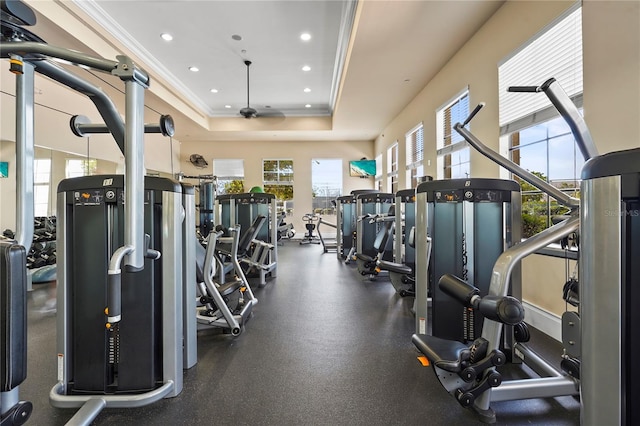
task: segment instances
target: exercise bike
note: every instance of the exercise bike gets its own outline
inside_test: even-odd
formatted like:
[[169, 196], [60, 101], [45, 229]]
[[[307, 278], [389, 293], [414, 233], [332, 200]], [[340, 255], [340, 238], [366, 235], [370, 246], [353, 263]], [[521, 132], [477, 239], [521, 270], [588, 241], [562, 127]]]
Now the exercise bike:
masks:
[[305, 223], [305, 227], [307, 231], [303, 238], [300, 242], [300, 245], [309, 244], [322, 244], [318, 236], [314, 234], [317, 224], [320, 220], [320, 216], [314, 213], [307, 213], [302, 218]]

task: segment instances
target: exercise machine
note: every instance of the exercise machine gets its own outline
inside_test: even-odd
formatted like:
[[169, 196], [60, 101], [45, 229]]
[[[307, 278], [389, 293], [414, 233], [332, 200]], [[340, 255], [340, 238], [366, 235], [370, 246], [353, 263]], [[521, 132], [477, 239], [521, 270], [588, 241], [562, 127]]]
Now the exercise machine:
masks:
[[[104, 407], [137, 407], [180, 394], [182, 387], [182, 370], [189, 361], [195, 363], [195, 350], [184, 347], [195, 343], [195, 317], [191, 314], [193, 328], [183, 321], [183, 292], [189, 273], [182, 266], [186, 256], [193, 253], [193, 245], [181, 227], [193, 225], [193, 191], [166, 179], [144, 177], [144, 149], [142, 141], [145, 130], [173, 133], [173, 122], [166, 115], [162, 120], [162, 129], [148, 129], [141, 120], [144, 103], [144, 91], [149, 83], [149, 76], [126, 56], [118, 56], [115, 61], [85, 55], [76, 51], [50, 46], [15, 24], [7, 32], [3, 22], [3, 36], [12, 30], [14, 34], [0, 45], [1, 56], [11, 58], [11, 68], [18, 80], [18, 113], [31, 127], [29, 138], [33, 139], [32, 118], [25, 115], [33, 112], [33, 73], [38, 72], [90, 97], [106, 124], [92, 125], [79, 118], [72, 119], [72, 128], [87, 133], [111, 133], [125, 157], [125, 176], [112, 175], [63, 181], [59, 186], [57, 236], [58, 289], [57, 306], [58, 382], [50, 392], [50, 403], [58, 408], [82, 407], [70, 421], [75, 424], [89, 424]], [[118, 77], [125, 85], [125, 121], [121, 118], [113, 103], [100, 89], [48, 60], [59, 59]], [[16, 10], [23, 13], [29, 8], [21, 4]]]
[[[427, 305], [426, 297], [430, 285], [432, 298], [431, 321], [431, 335], [463, 342], [473, 341], [480, 335], [482, 324], [482, 315], [459, 305], [457, 301], [431, 283], [435, 283], [445, 273], [456, 275], [479, 289], [482, 296], [487, 295], [492, 266], [504, 249], [520, 241], [521, 215], [520, 187], [515, 181], [507, 180], [470, 178], [440, 180], [421, 183], [416, 190], [417, 206], [430, 205], [428, 220], [416, 222], [417, 233], [423, 236], [428, 234], [432, 242], [430, 265], [421, 262], [416, 271], [416, 283], [419, 295], [417, 299], [420, 321], [427, 317], [423, 310]], [[519, 274], [514, 274], [511, 284], [511, 294], [519, 298], [520, 294]], [[424, 329], [424, 324], [420, 324], [418, 329]]]
[[283, 239], [292, 239], [295, 235], [295, 231], [293, 223], [288, 223], [284, 220], [286, 220], [286, 214], [284, 211], [279, 214], [278, 219], [277, 227], [278, 231], [278, 241], [281, 241]]
[[[471, 408], [484, 423], [493, 423], [496, 419], [490, 402], [570, 395], [589, 394], [591, 398], [582, 401], [583, 409], [593, 414], [594, 409], [590, 407], [597, 393], [598, 399], [608, 380], [619, 381], [619, 375], [614, 372], [615, 379], [605, 378], [602, 373], [603, 382], [590, 382], [581, 384], [581, 376], [599, 374], [594, 372], [602, 368], [611, 358], [604, 355], [595, 363], [575, 369], [572, 360], [563, 359], [560, 371], [539, 356], [520, 339], [514, 343], [510, 354], [531, 368], [540, 377], [505, 381], [497, 368], [506, 362], [508, 354], [502, 353], [505, 325], [517, 328], [522, 321], [524, 312], [519, 300], [508, 295], [512, 275], [521, 259], [577, 231], [580, 225], [580, 216], [587, 218], [592, 214], [602, 215], [601, 211], [591, 210], [599, 201], [589, 200], [587, 192], [583, 195], [587, 212], [579, 213], [580, 201], [573, 198], [485, 146], [465, 127], [481, 108], [481, 103], [463, 123], [458, 123], [453, 127], [472, 146], [481, 153], [556, 199], [572, 211], [567, 219], [505, 250], [497, 259], [491, 272], [488, 295], [482, 296], [476, 286], [450, 274], [440, 277], [438, 287], [453, 298], [459, 300], [466, 308], [481, 312], [485, 317], [481, 337], [468, 344], [425, 334], [416, 334], [411, 338], [417, 348], [430, 360], [441, 384], [464, 407]], [[511, 92], [544, 92], [568, 123], [586, 160], [595, 156], [597, 152], [585, 123], [577, 109], [555, 80], [551, 79], [537, 87], [510, 87]], [[603, 305], [592, 299], [593, 306], [604, 311], [601, 321], [607, 322], [620, 308]], [[598, 245], [593, 229], [582, 228], [583, 249], [591, 242], [593, 248]], [[581, 331], [584, 340], [594, 339], [589, 325]], [[616, 416], [603, 417], [603, 423], [615, 422]], [[586, 263], [597, 262], [598, 268], [603, 264], [601, 259], [590, 258]], [[591, 340], [593, 350], [605, 341]], [[619, 414], [623, 404], [615, 404], [613, 410]], [[636, 162], [632, 167], [622, 168], [623, 172], [639, 167]], [[612, 205], [620, 208], [619, 196]], [[613, 345], [618, 348], [620, 343], [615, 336]], [[594, 287], [601, 286], [601, 282], [590, 282]], [[611, 280], [610, 276], [601, 275], [600, 279]], [[581, 256], [580, 264], [588, 267]], [[634, 186], [638, 188], [636, 171]], [[606, 350], [609, 354], [612, 348], [605, 345]], [[586, 322], [591, 323], [595, 319], [590, 317]], [[603, 424], [590, 421], [586, 424]], [[608, 234], [597, 233], [598, 237]], [[592, 273], [597, 269], [590, 266]], [[596, 407], [604, 409], [604, 404]], [[620, 268], [620, 262], [614, 268]], [[583, 182], [583, 187], [590, 185]]]
[[388, 253], [391, 251], [395, 225], [395, 206], [391, 205], [385, 215], [381, 216], [376, 215], [372, 216], [367, 215], [360, 218], [359, 221], [368, 221], [370, 225], [381, 223], [382, 225], [376, 234], [371, 248], [363, 249], [363, 252], [356, 252], [355, 255], [358, 271], [362, 276], [367, 276], [371, 279], [375, 278], [382, 270], [379, 267], [378, 263], [388, 257]]
[[[235, 225], [240, 225], [243, 234], [248, 231], [258, 215], [266, 218], [265, 226], [261, 226], [256, 236], [252, 241], [251, 252], [241, 261], [247, 266], [246, 275], [257, 276], [259, 280], [259, 287], [265, 287], [267, 277], [275, 278], [277, 274], [277, 264], [278, 218], [275, 194], [251, 192], [239, 194], [224, 194], [217, 197], [216, 201], [220, 215], [220, 225], [225, 228], [229, 228]], [[243, 235], [239, 237], [242, 241]]]
[[581, 362], [581, 423], [588, 426], [605, 424], [620, 425], [631, 425], [640, 423], [640, 381], [640, 368], [636, 355], [640, 349], [639, 321], [640, 283], [640, 148], [610, 153], [590, 159], [583, 168], [581, 190], [583, 205], [580, 212], [581, 250], [579, 262], [580, 276], [580, 301], [582, 357]]
[[[355, 248], [354, 257], [358, 254], [374, 257], [375, 255], [374, 242], [380, 230], [385, 227], [385, 222], [388, 220], [393, 222], [394, 218], [389, 213], [391, 208], [394, 204], [394, 194], [376, 192], [374, 193], [368, 192], [355, 195], [356, 205], [355, 213], [356, 217]], [[389, 260], [393, 260], [393, 244], [384, 247], [384, 251], [380, 259]]]
[[308, 213], [303, 216], [302, 220], [305, 222], [306, 233], [303, 238], [299, 243], [300, 245], [311, 244], [322, 244], [319, 238], [314, 232], [320, 219], [320, 216], [314, 213]]
[[355, 190], [351, 191], [350, 195], [342, 196], [336, 198], [336, 210], [337, 214], [336, 225], [337, 256], [339, 260], [343, 260], [348, 264], [356, 250], [356, 225], [357, 221], [356, 204], [356, 196], [360, 194], [369, 193], [375, 193], [380, 191], [371, 189], [367, 190]]
[[321, 217], [320, 217], [318, 221], [317, 232], [318, 232], [318, 236], [320, 240], [323, 247], [323, 253], [326, 253], [330, 251], [338, 251], [338, 243], [337, 236], [329, 237], [328, 238], [325, 234], [324, 238], [321, 231], [321, 226], [324, 225], [337, 231], [337, 225], [326, 221]]
[[394, 243], [394, 261], [380, 260], [376, 263], [380, 269], [388, 271], [390, 280], [396, 291], [402, 297], [415, 295], [415, 189], [407, 189], [396, 192], [395, 203], [396, 209], [394, 230], [395, 234]]
[[[232, 234], [230, 254], [234, 256], [233, 263], [240, 275], [231, 280], [220, 283], [213, 281], [218, 269], [224, 270], [224, 262], [216, 255], [216, 247], [218, 240], [223, 235], [222, 231], [210, 232], [206, 240], [206, 250], [200, 242], [196, 242], [196, 274], [200, 305], [197, 310], [196, 316], [199, 324], [220, 328], [237, 337], [242, 331], [251, 314], [253, 305], [257, 302], [238, 264], [237, 257], [240, 231], [237, 226], [228, 231]], [[225, 278], [226, 274], [223, 272], [218, 275]]]

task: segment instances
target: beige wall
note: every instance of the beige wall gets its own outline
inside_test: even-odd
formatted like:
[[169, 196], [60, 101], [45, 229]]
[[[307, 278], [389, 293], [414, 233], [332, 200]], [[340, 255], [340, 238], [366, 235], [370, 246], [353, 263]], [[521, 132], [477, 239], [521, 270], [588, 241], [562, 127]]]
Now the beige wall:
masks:
[[[375, 142], [375, 154], [384, 153], [395, 140], [399, 140], [399, 159], [405, 158], [404, 133], [420, 122], [424, 122], [425, 154], [425, 174], [436, 176], [436, 110], [465, 88], [469, 86], [471, 107], [484, 100], [486, 106], [472, 123], [472, 130], [484, 143], [495, 150], [499, 150], [498, 101], [498, 86], [497, 65], [504, 57], [534, 36], [571, 6], [575, 2], [555, 1], [512, 1], [506, 3], [449, 62], [412, 102], [387, 126]], [[600, 153], [640, 146], [640, 37], [640, 1], [595, 1], [585, 0], [583, 4], [584, 102], [584, 115]], [[558, 316], [565, 310], [561, 297], [562, 286], [566, 280], [564, 260], [541, 256], [533, 256], [523, 261], [523, 296], [526, 301]], [[499, 168], [472, 150], [471, 171], [472, 177], [500, 177]], [[399, 174], [400, 187], [406, 187], [404, 172]], [[386, 161], [382, 161], [385, 174]]]
[[181, 146], [182, 157], [180, 161], [180, 168], [186, 175], [211, 174], [211, 168], [205, 170], [196, 168], [189, 163], [188, 159], [191, 154], [197, 153], [203, 156], [211, 165], [213, 159], [244, 159], [245, 190], [255, 186], [263, 186], [262, 175], [262, 159], [292, 159], [294, 163], [294, 212], [293, 223], [298, 235], [303, 235], [305, 228], [301, 219], [304, 214], [312, 211], [312, 182], [311, 177], [312, 159], [343, 159], [342, 171], [343, 193], [347, 194], [354, 189], [366, 189], [373, 188], [373, 179], [364, 179], [349, 176], [348, 161], [363, 158], [373, 158], [373, 141], [323, 141], [319, 142], [265, 141], [245, 142], [241, 140], [231, 142], [184, 142]]
[[598, 1], [586, 0], [583, 5], [584, 116], [600, 153], [640, 147], [640, 1]]
[[[486, 106], [472, 122], [471, 127], [475, 135], [491, 148], [499, 150], [498, 103], [498, 79], [497, 70], [498, 62], [529, 39], [574, 3], [570, 1], [518, 1], [505, 3], [487, 22], [451, 59], [445, 66], [385, 129], [375, 142], [376, 154], [384, 152], [395, 140], [399, 140], [399, 157], [401, 162], [406, 158], [405, 133], [422, 121], [424, 126], [425, 160], [425, 174], [436, 177], [436, 111], [465, 89], [469, 88], [470, 103], [472, 107], [481, 102], [486, 102]], [[471, 173], [473, 177], [497, 177], [499, 167], [475, 152], [471, 153]], [[400, 172], [399, 181], [399, 188], [407, 188], [406, 175]], [[386, 173], [386, 163], [383, 161], [383, 173]]]

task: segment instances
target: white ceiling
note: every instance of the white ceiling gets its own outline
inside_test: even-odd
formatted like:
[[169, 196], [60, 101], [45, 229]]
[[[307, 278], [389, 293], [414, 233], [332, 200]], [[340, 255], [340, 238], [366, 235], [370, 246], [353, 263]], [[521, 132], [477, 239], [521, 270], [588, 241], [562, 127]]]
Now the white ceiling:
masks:
[[[130, 51], [154, 79], [146, 99], [150, 109], [162, 113], [170, 113], [176, 121], [176, 137], [182, 141], [252, 140], [374, 140], [446, 63], [504, 2], [489, 0], [455, 1], [342, 0], [224, 1], [75, 0], [55, 3], [93, 28], [93, 32], [116, 49]], [[46, 2], [31, 0], [29, 4], [38, 12], [41, 23], [35, 32], [50, 43], [100, 54], [99, 44], [54, 16]], [[285, 117], [261, 117], [248, 120], [237, 114], [247, 104], [245, 59], [252, 60], [250, 105], [262, 113], [271, 110], [283, 111]], [[170, 43], [160, 39], [160, 33], [170, 32], [174, 38]], [[309, 32], [313, 38], [306, 42], [299, 40], [302, 32]], [[309, 65], [312, 71], [302, 72], [302, 65]], [[189, 66], [197, 66], [200, 72], [189, 71]], [[242, 41], [233, 40], [232, 35], [241, 35]]]

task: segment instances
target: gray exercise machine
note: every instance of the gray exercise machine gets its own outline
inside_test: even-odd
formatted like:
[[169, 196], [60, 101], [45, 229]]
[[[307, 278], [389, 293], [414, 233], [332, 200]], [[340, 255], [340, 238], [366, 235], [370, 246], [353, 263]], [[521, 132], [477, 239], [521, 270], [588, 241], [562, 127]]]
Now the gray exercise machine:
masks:
[[[12, 37], [0, 46], [2, 57], [10, 57], [11, 68], [18, 78], [18, 114], [29, 129], [27, 138], [33, 139], [32, 115], [33, 111], [33, 73], [38, 72], [90, 97], [106, 123], [95, 126], [78, 119], [76, 130], [87, 133], [111, 133], [125, 157], [125, 176], [112, 175], [63, 181], [59, 186], [57, 247], [58, 259], [58, 304], [57, 326], [58, 358], [58, 382], [49, 393], [52, 406], [67, 408], [82, 407], [71, 420], [71, 424], [89, 424], [104, 407], [139, 407], [161, 399], [178, 395], [182, 389], [182, 369], [196, 363], [195, 342], [195, 318], [191, 309], [188, 322], [182, 302], [195, 304], [193, 256], [193, 190], [167, 179], [144, 177], [143, 132], [159, 130], [147, 127], [141, 120], [144, 104], [144, 91], [149, 83], [149, 76], [126, 56], [118, 56], [116, 61], [84, 55], [78, 52], [47, 45], [17, 25]], [[98, 88], [48, 60], [58, 59], [118, 77], [125, 85], [125, 121], [121, 118], [112, 101]], [[147, 282], [147, 286], [134, 286], [134, 282]], [[188, 297], [182, 293], [188, 288], [192, 288]], [[29, 9], [20, 3], [19, 12]]]
[[[356, 219], [355, 240], [355, 250], [352, 254], [357, 258], [358, 255], [372, 258], [377, 256], [379, 247], [373, 247], [380, 232], [386, 227], [385, 221], [393, 223], [394, 218], [389, 215], [390, 209], [394, 204], [395, 199], [394, 194], [389, 193], [371, 192], [365, 192], [355, 195], [355, 215]], [[382, 248], [382, 254], [378, 259], [385, 260], [393, 260], [393, 246], [388, 238], [389, 244], [386, 239]], [[361, 261], [358, 261], [358, 268], [361, 273], [370, 268], [363, 268]], [[392, 238], [392, 231], [389, 237]]]
[[[321, 216], [318, 221], [317, 230], [320, 241], [323, 247], [323, 254], [331, 251], [338, 251], [338, 242], [337, 235], [338, 225], [325, 221]], [[336, 236], [329, 237], [326, 233], [323, 237], [321, 230], [322, 225], [335, 230]]]
[[[29, 401], [20, 399], [20, 386], [27, 376], [27, 281], [26, 254], [32, 243], [34, 231], [34, 214], [33, 169], [34, 147], [34, 115], [33, 111], [34, 89], [34, 81], [33, 68], [30, 64], [24, 65], [19, 57], [11, 57], [11, 70], [16, 74], [16, 164], [15, 168], [16, 180], [16, 232], [13, 240], [0, 239], [0, 359], [0, 425], [5, 426], [23, 425], [29, 418], [33, 409], [33, 404]], [[2, 2], [0, 8], [2, 27], [0, 38], [2, 44], [9, 40], [12, 30], [15, 38], [23, 36], [21, 30], [22, 26], [35, 24], [35, 14], [20, 3]], [[2, 52], [2, 57], [8, 57], [7, 53]]]
[[640, 295], [640, 148], [610, 153], [590, 159], [583, 168], [581, 190], [583, 201], [580, 216], [581, 225], [580, 282], [580, 311], [582, 319], [581, 424], [589, 426], [608, 424], [613, 425], [632, 425], [640, 423], [640, 365], [636, 357], [640, 348], [640, 313], [638, 309]]
[[351, 191], [350, 195], [342, 196], [336, 198], [336, 210], [337, 214], [336, 225], [337, 256], [339, 260], [343, 260], [348, 264], [351, 260], [356, 250], [356, 226], [357, 222], [356, 199], [356, 195], [367, 193], [375, 193], [380, 191], [370, 189], [356, 190]]
[[239, 194], [227, 194], [219, 195], [216, 200], [216, 208], [220, 215], [220, 225], [227, 229], [239, 224], [242, 231], [240, 238], [242, 240], [244, 233], [249, 231], [257, 217], [264, 216], [266, 220], [264, 226], [260, 227], [256, 236], [252, 241], [251, 251], [244, 257], [240, 260], [247, 268], [245, 273], [249, 276], [257, 276], [259, 280], [259, 287], [263, 287], [267, 284], [266, 277], [275, 278], [277, 274], [277, 262], [278, 252], [277, 248], [278, 234], [278, 219], [276, 199], [275, 194], [263, 193], [243, 193]]
[[[481, 337], [469, 344], [420, 333], [414, 335], [412, 340], [416, 346], [430, 361], [441, 384], [461, 405], [474, 411], [482, 422], [492, 423], [496, 420], [494, 411], [490, 406], [492, 402], [579, 394], [581, 385], [580, 376], [594, 374], [591, 370], [603, 369], [605, 356], [601, 357], [599, 365], [591, 364], [588, 371], [584, 368], [570, 368], [560, 371], [540, 357], [523, 342], [516, 339], [510, 354], [531, 368], [539, 377], [526, 379], [503, 381], [497, 367], [505, 364], [507, 357], [502, 351], [505, 336], [504, 325], [517, 327], [525, 317], [519, 299], [509, 296], [511, 279], [521, 259], [577, 231], [580, 225], [579, 201], [540, 179], [482, 144], [465, 126], [481, 108], [481, 103], [463, 123], [457, 123], [454, 127], [470, 144], [481, 153], [556, 199], [571, 210], [569, 218], [507, 249], [498, 257], [491, 272], [488, 295], [482, 296], [479, 289], [460, 278], [450, 274], [438, 278], [438, 287], [449, 296], [459, 301], [465, 307], [482, 313], [485, 317]], [[569, 124], [585, 159], [589, 159], [596, 155], [596, 150], [585, 123], [577, 109], [553, 78], [538, 87], [511, 87], [510, 92], [544, 92]], [[593, 395], [602, 396], [602, 383], [590, 383], [586, 389]], [[584, 240], [589, 230], [583, 228], [582, 233], [582, 248], [588, 245]], [[590, 213], [588, 194], [584, 193], [585, 206]], [[582, 329], [583, 339], [588, 340], [585, 333], [589, 333], [589, 327]], [[610, 422], [613, 417], [601, 418], [605, 423]], [[562, 360], [574, 365], [573, 360]], [[583, 281], [587, 272], [581, 272]], [[581, 259], [581, 264], [587, 267], [585, 261]], [[607, 310], [606, 316], [614, 314]], [[594, 239], [591, 244], [597, 245]]]
[[206, 248], [196, 241], [196, 273], [199, 305], [197, 309], [196, 317], [199, 325], [210, 327], [220, 328], [234, 336], [238, 336], [242, 331], [252, 312], [252, 308], [257, 302], [238, 262], [238, 250], [240, 230], [237, 226], [229, 230], [231, 242], [230, 255], [233, 256], [232, 264], [236, 272], [234, 279], [221, 282], [215, 280], [216, 275], [226, 277], [224, 272], [225, 264], [216, 251], [217, 242], [223, 235], [223, 231], [216, 231], [210, 232], [205, 241]]
[[380, 269], [388, 271], [390, 280], [396, 291], [401, 297], [410, 296], [415, 296], [415, 193], [415, 189], [406, 189], [397, 192], [395, 196], [395, 220], [394, 229], [395, 237], [393, 243], [394, 257], [394, 261], [384, 260], [378, 260], [377, 264]]

